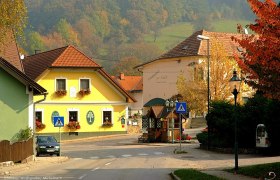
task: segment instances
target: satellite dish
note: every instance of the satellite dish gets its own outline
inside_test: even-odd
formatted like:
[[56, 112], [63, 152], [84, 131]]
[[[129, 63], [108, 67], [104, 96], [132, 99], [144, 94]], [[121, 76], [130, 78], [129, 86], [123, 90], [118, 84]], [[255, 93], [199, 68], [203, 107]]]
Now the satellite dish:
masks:
[[21, 54], [20, 57], [21, 60], [25, 59], [24, 58], [24, 54]]
[[244, 32], [247, 36], [249, 34], [247, 29], [245, 28], [244, 27]]

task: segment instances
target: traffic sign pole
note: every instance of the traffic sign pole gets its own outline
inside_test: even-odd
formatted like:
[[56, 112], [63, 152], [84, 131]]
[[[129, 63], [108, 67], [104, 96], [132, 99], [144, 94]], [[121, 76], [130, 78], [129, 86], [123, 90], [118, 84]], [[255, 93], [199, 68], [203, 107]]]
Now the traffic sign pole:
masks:
[[179, 142], [180, 144], [180, 153], [181, 151], [181, 146], [182, 132], [182, 125], [181, 112], [179, 115], [179, 122], [180, 136]]
[[61, 157], [61, 127], [59, 127], [59, 134], [60, 138], [59, 143], [60, 147], [59, 145], [59, 153]]

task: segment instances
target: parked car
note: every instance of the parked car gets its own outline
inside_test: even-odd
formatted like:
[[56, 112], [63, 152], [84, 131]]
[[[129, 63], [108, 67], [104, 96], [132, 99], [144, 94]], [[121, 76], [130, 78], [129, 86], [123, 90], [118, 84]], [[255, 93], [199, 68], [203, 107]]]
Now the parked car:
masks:
[[55, 155], [60, 156], [60, 145], [55, 138], [55, 137], [47, 135], [40, 135], [36, 137], [36, 146], [37, 156], [39, 156], [43, 154], [47, 154], [52, 155], [57, 154]]

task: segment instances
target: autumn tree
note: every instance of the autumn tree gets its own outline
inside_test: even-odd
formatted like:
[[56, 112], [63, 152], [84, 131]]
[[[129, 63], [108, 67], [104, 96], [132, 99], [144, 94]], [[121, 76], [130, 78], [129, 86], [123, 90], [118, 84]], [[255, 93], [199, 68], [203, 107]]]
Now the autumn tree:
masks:
[[116, 75], [120, 73], [123, 73], [127, 75], [141, 75], [141, 73], [135, 69], [133, 68], [136, 66], [140, 64], [141, 62], [140, 60], [135, 57], [124, 57], [126, 58], [122, 58], [119, 62], [114, 65], [112, 72], [113, 75]]
[[[280, 100], [280, 33], [280, 2], [278, 5], [272, 0], [258, 1], [260, 0], [247, 0], [252, 10], [257, 17], [254, 24], [249, 24], [248, 27], [257, 34], [250, 35], [244, 34], [241, 39], [233, 38], [243, 48], [242, 57], [236, 56], [237, 62], [246, 76], [245, 80], [249, 85], [258, 90], [264, 93], [265, 96], [272, 99], [276, 99]], [[238, 26], [239, 32], [242, 32], [242, 27]]]
[[25, 5], [24, 0], [1, 0], [0, 3], [0, 45], [4, 42], [8, 32], [9, 34], [12, 30], [13, 32], [16, 36], [22, 36], [24, 28], [25, 28], [27, 16], [27, 9]]
[[70, 23], [68, 23], [66, 19], [60, 19], [56, 26], [56, 30], [63, 38], [66, 42], [67, 44], [78, 45], [79, 43], [78, 35], [77, 33], [72, 27]]
[[[211, 38], [210, 43], [211, 47], [210, 56], [210, 95], [211, 101], [222, 100], [228, 99], [231, 94], [231, 91], [229, 85], [229, 80], [232, 76], [233, 68], [237, 68], [235, 61], [227, 55], [226, 51], [221, 42], [214, 38]], [[177, 87], [178, 93], [183, 96], [185, 101], [188, 102], [189, 109], [193, 112], [201, 114], [207, 110], [207, 96], [208, 92], [207, 85], [207, 61], [203, 61], [201, 62], [193, 63], [189, 70], [189, 74], [194, 76], [190, 81], [186, 81], [182, 74], [178, 76], [177, 83]]]

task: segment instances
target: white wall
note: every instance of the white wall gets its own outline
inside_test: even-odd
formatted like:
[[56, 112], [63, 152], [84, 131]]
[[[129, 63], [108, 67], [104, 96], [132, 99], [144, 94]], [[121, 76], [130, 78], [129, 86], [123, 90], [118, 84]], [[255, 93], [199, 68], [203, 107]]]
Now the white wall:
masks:
[[158, 60], [154, 62], [148, 64], [144, 66], [142, 70], [143, 72], [143, 104], [147, 103], [150, 100], [154, 98], [161, 98], [165, 99], [169, 98], [173, 95], [178, 94], [176, 84], [178, 76], [182, 71], [187, 81], [193, 80], [193, 74], [191, 74], [193, 67], [189, 64], [193, 62], [198, 62], [198, 57], [194, 56], [195, 57], [188, 57], [168, 59]]

